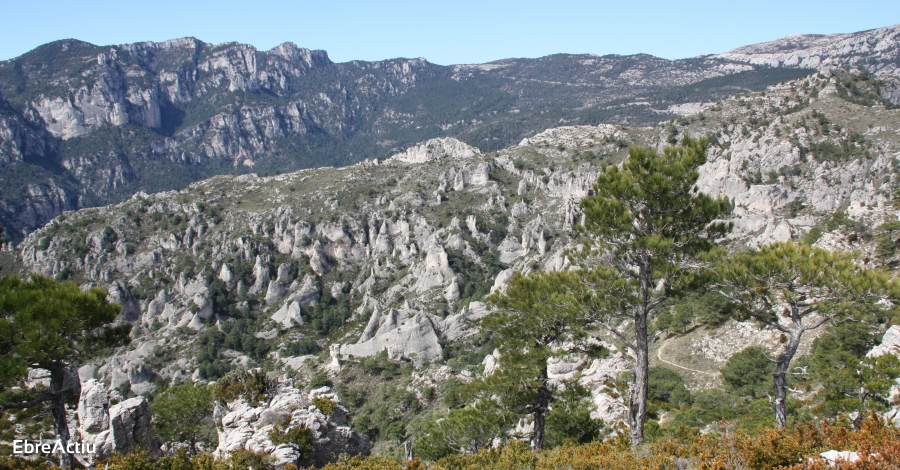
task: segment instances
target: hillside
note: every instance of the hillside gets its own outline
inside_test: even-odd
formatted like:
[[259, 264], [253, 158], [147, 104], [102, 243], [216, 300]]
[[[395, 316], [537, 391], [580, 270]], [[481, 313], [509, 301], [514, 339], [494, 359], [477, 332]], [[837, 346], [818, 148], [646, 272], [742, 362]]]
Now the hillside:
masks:
[[[482, 298], [493, 288], [503, 287], [514, 271], [563, 270], [581, 217], [577, 202], [587, 194], [604, 164], [614, 164], [626, 157], [628, 145], [662, 146], [687, 134], [709, 138], [709, 162], [701, 168], [699, 190], [733, 199], [735, 230], [725, 244], [732, 249], [800, 238], [830, 249], [856, 250], [877, 266], [897, 266], [896, 241], [878, 227], [895, 220], [900, 111], [882, 92], [897, 82], [855, 70], [839, 70], [787, 82], [710, 105], [697, 112], [648, 129], [609, 125], [563, 127], [546, 130], [502, 150], [487, 152], [452, 138], [433, 139], [383, 160], [371, 159], [347, 167], [308, 169], [272, 176], [217, 176], [176, 191], [136, 195], [119, 204], [65, 213], [25, 238], [15, 251], [0, 252], [4, 272], [31, 271], [110, 289], [110, 298], [124, 306], [120, 321], [134, 324], [132, 345], [80, 371], [83, 377], [97, 377], [125, 395], [151, 393], [177, 380], [212, 381], [234, 368], [257, 367], [307, 383], [332, 382], [363, 429], [380, 444], [414, 431], [411, 422], [442, 406], [454, 383], [465, 382], [490, 362], [491, 340], [470, 323], [486, 313]], [[682, 375], [691, 391], [719, 385], [718, 371], [731, 356], [749, 345], [777, 348], [779, 336], [747, 322], [714, 325], [692, 324], [679, 334], [657, 332], [653, 352], [658, 361]], [[621, 418], [622, 404], [607, 386], [631, 359], [619, 351], [602, 360], [557, 365], [561, 377], [577, 369], [588, 376], [596, 416], [611, 422]], [[384, 414], [398, 395], [412, 400], [395, 413]], [[400, 382], [398, 360], [413, 363]], [[382, 398], [365, 399], [376, 388]], [[800, 351], [809, 351], [811, 336]]]

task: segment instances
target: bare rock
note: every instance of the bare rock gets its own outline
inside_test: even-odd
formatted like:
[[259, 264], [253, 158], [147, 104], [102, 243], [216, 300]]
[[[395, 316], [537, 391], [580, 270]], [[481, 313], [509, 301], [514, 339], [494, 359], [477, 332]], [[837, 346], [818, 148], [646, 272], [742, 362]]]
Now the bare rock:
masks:
[[95, 434], [109, 429], [109, 400], [108, 393], [104, 385], [96, 380], [92, 379], [82, 383], [82, 390], [77, 409], [78, 418], [80, 425], [79, 427], [82, 431]]
[[111, 407], [109, 411], [109, 427], [111, 431], [112, 444], [115, 451], [125, 454], [139, 448], [152, 453], [159, 452], [155, 446], [152, 437], [152, 430], [150, 425], [151, 413], [149, 402], [142, 395], [124, 401]]
[[405, 151], [390, 158], [387, 162], [418, 163], [423, 163], [442, 158], [449, 157], [456, 159], [465, 158], [470, 158], [481, 153], [478, 149], [468, 145], [454, 138], [439, 138], [429, 140], [421, 145], [409, 148]]
[[271, 304], [277, 301], [283, 297], [287, 292], [287, 287], [283, 284], [277, 281], [270, 281], [268, 287], [265, 297], [266, 304]]
[[114, 451], [123, 454], [139, 449], [157, 456], [159, 449], [152, 436], [150, 405], [145, 397], [137, 397], [109, 406], [113, 394], [108, 393], [103, 384], [95, 380], [91, 380], [83, 384], [77, 412], [79, 424], [75, 434], [83, 443], [96, 445], [97, 457], [109, 457]]
[[290, 301], [292, 302], [287, 302], [277, 311], [272, 315], [271, 319], [277, 323], [281, 324], [285, 328], [290, 328], [304, 324], [301, 314], [300, 304], [296, 301]]
[[867, 357], [877, 357], [886, 354], [894, 354], [900, 356], [900, 326], [894, 325], [887, 330], [883, 336], [882, 342], [867, 353]]
[[290, 295], [290, 299], [299, 303], [300, 306], [314, 306], [321, 296], [321, 292], [314, 276], [307, 274], [304, 277], [300, 287], [296, 292]]

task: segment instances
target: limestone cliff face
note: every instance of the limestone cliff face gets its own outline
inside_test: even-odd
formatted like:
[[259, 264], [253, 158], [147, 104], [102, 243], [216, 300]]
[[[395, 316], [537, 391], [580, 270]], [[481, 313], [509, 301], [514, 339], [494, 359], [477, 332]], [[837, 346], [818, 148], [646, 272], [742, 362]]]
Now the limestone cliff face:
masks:
[[104, 125], [122, 126], [130, 122], [151, 128], [159, 128], [161, 121], [157, 88], [153, 86], [143, 89], [126, 81], [127, 71], [121, 70], [117, 61], [118, 53], [114, 48], [107, 53], [98, 54], [96, 58], [97, 64], [88, 70], [85, 83], [76, 88], [70, 88], [65, 95], [52, 97], [43, 96], [30, 102], [30, 108], [36, 112], [48, 133], [63, 140], [84, 136]]
[[[44, 157], [48, 153], [47, 145], [39, 131], [17, 116], [10, 115], [0, 117], [0, 167], [22, 163], [25, 156]], [[0, 101], [0, 107], [4, 103]]]

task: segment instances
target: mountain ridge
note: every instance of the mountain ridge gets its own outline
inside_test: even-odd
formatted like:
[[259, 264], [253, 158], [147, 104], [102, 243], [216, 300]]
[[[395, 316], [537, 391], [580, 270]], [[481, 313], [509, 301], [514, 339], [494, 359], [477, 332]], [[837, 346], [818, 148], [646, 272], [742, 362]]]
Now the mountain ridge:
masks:
[[[301, 48], [287, 41], [264, 52], [240, 43], [208, 44], [191, 37], [158, 42], [145, 42], [115, 46], [96, 46], [79, 40], [59, 40], [0, 64], [0, 222], [15, 241], [63, 211], [123, 201], [137, 193], [181, 188], [191, 182], [218, 174], [271, 173], [325, 165], [344, 165], [370, 158], [384, 158], [432, 137], [454, 137], [488, 151], [501, 149], [550, 127], [568, 124], [602, 124], [651, 125], [678, 116], [684, 103], [717, 101], [738, 91], [757, 91], [845, 60], [822, 61], [820, 52], [814, 68], [796, 68], [813, 63], [761, 57], [755, 65], [747, 54], [713, 55], [671, 61], [643, 54], [627, 56], [559, 54], [532, 59], [503, 59], [485, 64], [441, 66], [420, 58], [333, 63], [325, 51]], [[861, 49], [846, 61], [871, 60], [875, 73], [886, 74], [897, 57], [897, 48]], [[827, 40], [866, 45], [866, 32]], [[874, 30], [876, 39], [896, 34], [897, 26]]]

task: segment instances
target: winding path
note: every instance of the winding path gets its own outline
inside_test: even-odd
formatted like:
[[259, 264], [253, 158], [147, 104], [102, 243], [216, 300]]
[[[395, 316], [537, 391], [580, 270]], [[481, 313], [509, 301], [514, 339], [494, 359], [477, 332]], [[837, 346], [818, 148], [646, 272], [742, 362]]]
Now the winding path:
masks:
[[710, 376], [718, 376], [718, 373], [697, 370], [682, 366], [666, 360], [662, 358], [663, 350], [669, 341], [667, 340], [660, 345], [660, 347], [657, 352], [657, 358], [662, 362], [666, 364], [674, 367], [692, 372]]

